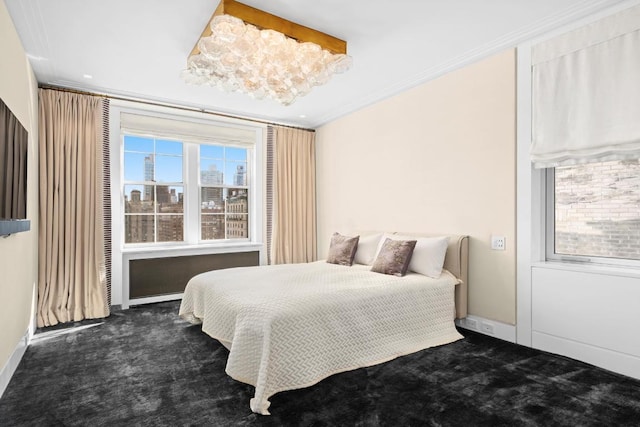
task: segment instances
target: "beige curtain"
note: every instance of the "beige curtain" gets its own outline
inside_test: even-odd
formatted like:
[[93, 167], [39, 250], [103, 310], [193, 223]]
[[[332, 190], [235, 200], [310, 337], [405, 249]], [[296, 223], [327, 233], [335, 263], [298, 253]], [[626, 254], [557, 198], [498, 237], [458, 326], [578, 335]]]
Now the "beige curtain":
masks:
[[273, 264], [310, 262], [316, 260], [316, 220], [315, 173], [315, 132], [281, 127], [274, 127], [273, 180], [273, 215], [271, 247], [271, 258]]
[[103, 100], [97, 97], [39, 89], [39, 265], [37, 322], [39, 327], [88, 318], [101, 318], [109, 315], [106, 286], [103, 225], [103, 172], [102, 133], [103, 129], [102, 106]]

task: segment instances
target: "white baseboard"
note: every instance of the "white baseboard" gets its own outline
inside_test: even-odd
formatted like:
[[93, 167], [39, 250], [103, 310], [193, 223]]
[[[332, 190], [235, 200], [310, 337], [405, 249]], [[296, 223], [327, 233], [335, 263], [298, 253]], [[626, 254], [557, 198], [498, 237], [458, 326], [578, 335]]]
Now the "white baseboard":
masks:
[[538, 349], [561, 355], [585, 362], [608, 370], [638, 379], [640, 379], [640, 357], [636, 355], [628, 354], [567, 339], [543, 333], [532, 331], [532, 347]]
[[0, 398], [1, 398], [9, 383], [14, 373], [27, 349], [29, 341], [30, 332], [27, 330], [24, 335], [17, 344], [9, 359], [0, 372]]
[[127, 303], [122, 305], [122, 309], [127, 309], [135, 305], [139, 305], [170, 301], [183, 299], [183, 293], [175, 293], [173, 294], [165, 294], [156, 296], [139, 298], [129, 299]]
[[496, 321], [483, 318], [478, 316], [470, 315], [463, 319], [456, 319], [455, 323], [459, 327], [477, 332], [514, 343], [516, 342], [516, 328], [515, 326]]

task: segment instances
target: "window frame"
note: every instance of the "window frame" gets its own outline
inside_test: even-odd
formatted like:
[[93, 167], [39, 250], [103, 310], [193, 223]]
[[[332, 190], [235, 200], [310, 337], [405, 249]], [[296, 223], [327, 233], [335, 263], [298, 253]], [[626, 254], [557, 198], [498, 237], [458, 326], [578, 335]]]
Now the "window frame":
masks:
[[[197, 191], [198, 207], [197, 211], [198, 217], [198, 239], [200, 243], [213, 243], [230, 241], [235, 242], [248, 242], [252, 241], [252, 222], [253, 194], [254, 190], [252, 183], [256, 174], [255, 161], [255, 147], [249, 147], [241, 144], [223, 143], [213, 141], [210, 143], [200, 143], [196, 145], [197, 166]], [[224, 212], [221, 214], [205, 214], [208, 215], [222, 215], [225, 221], [225, 239], [202, 239], [202, 214], [201, 210], [202, 198], [202, 188], [219, 188], [224, 191], [226, 189], [241, 188], [246, 189], [248, 193], [247, 202], [247, 228], [248, 238], [228, 239], [228, 230], [226, 222], [229, 212]], [[244, 186], [234, 185], [229, 185], [224, 183], [217, 185], [206, 185], [202, 183], [200, 172], [201, 164], [200, 145], [212, 145], [237, 148], [242, 148], [247, 150], [246, 165], [247, 178]], [[223, 160], [226, 167], [226, 155]]]
[[[114, 250], [121, 254], [130, 253], [177, 252], [190, 253], [205, 250], [209, 253], [216, 253], [243, 250], [260, 250], [262, 260], [263, 255], [265, 200], [263, 195], [265, 182], [266, 165], [264, 156], [266, 148], [266, 125], [251, 123], [243, 120], [212, 116], [206, 113], [175, 110], [168, 107], [141, 106], [125, 101], [111, 104], [112, 119], [110, 122], [112, 170], [111, 178], [112, 218], [119, 218], [112, 230]], [[132, 135], [183, 142], [183, 182], [185, 199], [196, 200], [199, 204], [199, 173], [198, 148], [200, 144], [225, 145], [247, 149], [247, 168], [252, 168], [247, 174], [247, 185], [249, 189], [248, 238], [209, 240], [200, 240], [200, 229], [199, 206], [189, 206], [189, 202], [184, 203], [184, 240], [175, 242], [125, 243], [124, 210], [124, 135]], [[182, 122], [183, 128], [191, 123], [197, 126], [211, 126], [221, 129], [220, 136], [214, 135], [203, 138], [202, 132], [194, 137], [169, 135], [162, 131], [154, 132], [152, 126], [132, 130], [122, 123], [123, 114], [142, 116], [148, 116], [151, 120], [156, 119]], [[241, 139], [229, 138], [236, 131], [244, 134]], [[198, 163], [193, 163], [194, 167], [188, 166], [194, 159]], [[253, 136], [246, 138], [248, 132]]]
[[[210, 142], [192, 141], [186, 138], [172, 140], [183, 143], [182, 165], [183, 169], [183, 183], [160, 183], [169, 186], [183, 186], [183, 240], [179, 241], [126, 242], [126, 229], [124, 221], [126, 215], [130, 215], [125, 212], [125, 185], [146, 185], [146, 182], [126, 181], [124, 175], [124, 158], [125, 154], [124, 143], [126, 136], [132, 136], [148, 138], [157, 140], [165, 137], [148, 133], [120, 131], [120, 150], [121, 167], [119, 191], [120, 195], [120, 212], [119, 216], [123, 221], [121, 241], [123, 249], [136, 248], [158, 248], [179, 246], [218, 245], [231, 245], [241, 243], [255, 243], [259, 240], [255, 238], [259, 228], [256, 223], [257, 213], [252, 211], [257, 204], [255, 200], [257, 168], [256, 155], [256, 145], [249, 145], [228, 143], [212, 138]], [[200, 209], [202, 184], [200, 178], [200, 145], [213, 145], [247, 149], [246, 169], [248, 178], [245, 186], [227, 185], [223, 183], [216, 187], [224, 189], [229, 188], [246, 188], [248, 192], [248, 211], [247, 215], [248, 223], [248, 238], [228, 239], [225, 226], [225, 239], [201, 239], [201, 214]], [[157, 239], [157, 219], [158, 213], [154, 211], [154, 238]], [[159, 182], [150, 182], [149, 185], [158, 186]], [[222, 213], [226, 222], [227, 213]]]
[[572, 255], [556, 253], [555, 248], [555, 168], [546, 168], [544, 175], [544, 183], [545, 195], [544, 199], [545, 241], [545, 260], [555, 262], [563, 262], [575, 264], [610, 266], [640, 268], [640, 260], [636, 260], [628, 258], [619, 258], [588, 255]]
[[[109, 123], [110, 187], [111, 203], [110, 214], [113, 219], [111, 233], [113, 282], [111, 300], [112, 304], [119, 305], [124, 309], [128, 308], [132, 302], [129, 295], [129, 261], [135, 259], [246, 252], [259, 251], [260, 265], [266, 264], [265, 232], [266, 218], [266, 181], [267, 125], [242, 119], [216, 115], [211, 113], [162, 105], [143, 104], [139, 102], [112, 99], [109, 106]], [[250, 132], [253, 137], [244, 139], [246, 144], [253, 147], [254, 172], [251, 183], [253, 189], [251, 218], [250, 241], [245, 242], [225, 241], [189, 242], [146, 244], [132, 244], [124, 245], [124, 226], [123, 221], [118, 220], [124, 211], [123, 198], [123, 132], [126, 128], [123, 118], [124, 114], [132, 115], [149, 116], [153, 118], [184, 122], [190, 129], [190, 125], [211, 125], [224, 128], [223, 135], [229, 135], [228, 129]], [[156, 297], [136, 299], [136, 303], [158, 302], [173, 299], [180, 295], [165, 295]], [[197, 211], [185, 209], [185, 215], [197, 219]], [[192, 187], [186, 184], [192, 178], [185, 176], [185, 191]], [[145, 129], [142, 133], [148, 134]]]
[[[152, 154], [154, 157], [154, 172], [156, 169], [155, 162], [158, 154], [155, 150], [155, 144], [157, 140], [167, 140], [164, 138], [146, 134], [130, 132], [121, 132], [120, 138], [121, 142], [120, 153], [121, 151], [122, 166], [120, 176], [121, 210], [121, 217], [123, 220], [123, 230], [122, 242], [124, 247], [142, 247], [162, 245], [184, 244], [186, 241], [186, 204], [183, 200], [183, 209], [182, 213], [161, 213], [157, 212], [157, 187], [160, 186], [174, 187], [181, 186], [186, 193], [186, 171], [187, 165], [185, 145], [185, 141], [174, 141], [182, 143], [183, 150], [181, 155], [182, 161], [182, 182], [142, 181], [127, 181], [124, 175], [125, 171], [124, 162], [126, 152], [124, 146], [125, 136], [131, 136], [152, 139], [154, 140], [154, 151]], [[154, 213], [126, 213], [125, 191], [124, 190], [126, 186], [152, 186], [154, 193]], [[126, 243], [126, 215], [131, 216], [153, 216], [154, 220], [154, 242], [144, 242]], [[179, 241], [158, 241], [158, 216], [182, 215], [183, 219], [183, 240]], [[148, 154], [143, 152], [129, 151], [129, 152], [141, 154]]]

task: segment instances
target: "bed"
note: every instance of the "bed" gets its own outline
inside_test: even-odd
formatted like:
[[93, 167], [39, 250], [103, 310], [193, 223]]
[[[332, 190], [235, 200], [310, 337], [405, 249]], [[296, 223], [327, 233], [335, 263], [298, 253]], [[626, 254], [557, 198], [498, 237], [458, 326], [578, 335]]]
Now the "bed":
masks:
[[237, 268], [207, 272], [192, 278], [186, 287], [179, 313], [181, 317], [193, 323], [201, 323], [203, 332], [218, 340], [230, 350], [225, 372], [234, 379], [255, 386], [255, 396], [249, 401], [252, 412], [269, 415], [269, 397], [282, 391], [308, 387], [333, 374], [377, 364], [430, 347], [446, 344], [462, 338], [455, 328], [454, 317], [466, 317], [468, 237], [451, 235], [449, 240], [442, 274], [437, 279], [410, 272], [401, 278], [372, 272], [369, 265], [342, 266], [320, 261], [311, 263]]

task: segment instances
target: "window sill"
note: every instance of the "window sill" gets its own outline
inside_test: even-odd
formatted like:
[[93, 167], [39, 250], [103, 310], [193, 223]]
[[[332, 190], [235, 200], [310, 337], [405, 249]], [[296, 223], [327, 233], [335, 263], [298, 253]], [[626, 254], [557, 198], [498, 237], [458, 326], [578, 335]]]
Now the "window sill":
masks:
[[620, 266], [597, 264], [562, 261], [546, 261], [532, 263], [532, 268], [539, 268], [572, 271], [584, 273], [598, 274], [610, 276], [618, 276], [634, 278], [640, 278], [640, 268], [629, 266]]
[[238, 242], [236, 243], [222, 243], [169, 245], [165, 246], [127, 247], [121, 249], [122, 254], [128, 258], [146, 258], [150, 256], [148, 255], [161, 257], [189, 255], [242, 252], [259, 251], [263, 251], [263, 243], [255, 242]]

